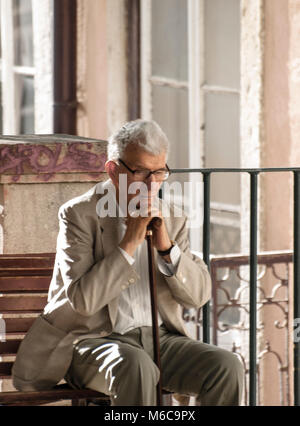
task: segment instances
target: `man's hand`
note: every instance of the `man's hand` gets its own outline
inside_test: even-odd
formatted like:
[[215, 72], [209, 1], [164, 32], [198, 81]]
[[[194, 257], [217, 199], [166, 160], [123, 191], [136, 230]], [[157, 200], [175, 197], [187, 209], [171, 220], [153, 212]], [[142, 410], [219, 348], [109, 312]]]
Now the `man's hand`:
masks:
[[[153, 230], [153, 244], [156, 249], [161, 251], [165, 251], [171, 247], [172, 243], [169, 237], [163, 217], [162, 216], [161, 212], [157, 212], [159, 213], [155, 216], [161, 218], [160, 222], [154, 222], [154, 224], [152, 228]], [[165, 255], [167, 256], [163, 256], [164, 260], [169, 263], [171, 262], [170, 255]]]
[[[158, 250], [167, 250], [172, 244], [169, 237], [162, 215], [160, 211], [149, 206], [146, 211], [147, 217], [140, 216], [134, 217], [130, 216], [126, 219], [126, 223], [127, 227], [126, 232], [119, 246], [124, 250], [132, 257], [136, 249], [144, 240], [146, 236], [147, 227], [154, 217], [158, 217], [162, 220], [155, 222], [152, 228], [153, 232], [153, 246]], [[168, 261], [169, 257], [168, 255], [166, 260]]]
[[125, 234], [121, 242], [120, 241], [119, 247], [126, 251], [129, 255], [133, 256], [135, 251], [140, 244], [144, 241], [146, 234], [147, 227], [151, 220], [152, 220], [152, 216], [145, 217], [139, 216], [136, 217], [128, 216], [126, 220], [127, 229]]

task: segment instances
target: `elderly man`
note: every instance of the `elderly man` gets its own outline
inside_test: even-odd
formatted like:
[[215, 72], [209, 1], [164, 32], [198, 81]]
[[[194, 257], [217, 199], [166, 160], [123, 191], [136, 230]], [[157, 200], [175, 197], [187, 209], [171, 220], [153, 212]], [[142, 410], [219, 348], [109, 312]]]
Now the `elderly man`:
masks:
[[109, 139], [106, 167], [109, 179], [99, 183], [86, 193], [65, 203], [59, 210], [60, 225], [54, 271], [49, 291], [49, 301], [42, 315], [34, 324], [21, 345], [13, 371], [15, 386], [19, 389], [42, 389], [52, 386], [64, 377], [73, 387], [93, 389], [110, 395], [112, 405], [156, 405], [156, 388], [160, 373], [153, 359], [152, 328], [147, 256], [145, 237], [147, 226], [154, 217], [161, 217], [160, 226], [154, 226], [153, 235], [156, 264], [160, 345], [163, 388], [177, 393], [196, 396], [201, 405], [238, 405], [241, 398], [243, 379], [242, 366], [235, 355], [220, 348], [197, 341], [188, 336], [181, 315], [182, 307], [201, 307], [210, 299], [211, 283], [206, 264], [190, 252], [185, 215], [174, 214], [174, 208], [169, 206], [169, 215], [163, 216], [164, 201], [154, 204], [159, 187], [169, 177], [169, 169], [166, 162], [169, 149], [168, 139], [156, 122], [137, 120], [127, 123]]

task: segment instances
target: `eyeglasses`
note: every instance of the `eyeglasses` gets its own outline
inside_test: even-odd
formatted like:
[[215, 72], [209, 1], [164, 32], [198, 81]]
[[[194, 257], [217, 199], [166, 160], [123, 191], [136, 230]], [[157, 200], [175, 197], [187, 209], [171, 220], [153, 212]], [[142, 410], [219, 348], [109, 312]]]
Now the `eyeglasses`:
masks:
[[148, 169], [140, 170], [133, 170], [126, 165], [123, 160], [119, 159], [117, 160], [128, 170], [133, 174], [135, 179], [143, 181], [150, 177], [152, 175], [154, 176], [156, 181], [163, 181], [167, 180], [171, 173], [171, 172], [167, 164], [166, 163], [166, 168], [160, 169], [154, 171], [146, 170]]

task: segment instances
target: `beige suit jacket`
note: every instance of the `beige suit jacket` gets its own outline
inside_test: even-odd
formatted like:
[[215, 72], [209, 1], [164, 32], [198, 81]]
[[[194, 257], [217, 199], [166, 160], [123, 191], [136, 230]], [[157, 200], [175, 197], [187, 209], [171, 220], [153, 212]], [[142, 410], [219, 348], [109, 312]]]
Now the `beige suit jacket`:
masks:
[[[43, 313], [34, 323], [22, 342], [13, 367], [13, 383], [18, 390], [37, 390], [51, 388], [65, 376], [72, 360], [73, 344], [80, 339], [93, 336], [104, 337], [112, 332], [117, 314], [119, 297], [124, 288], [135, 284], [139, 277], [134, 266], [129, 264], [118, 248], [118, 217], [99, 217], [96, 210], [97, 204], [110, 181], [100, 182], [84, 194], [69, 201], [60, 207], [58, 215], [59, 225], [54, 270], [49, 290], [48, 301]], [[170, 277], [164, 275], [157, 269], [157, 286], [158, 308], [165, 325], [170, 331], [187, 335], [182, 316], [182, 307], [200, 307], [209, 300], [211, 293], [211, 280], [206, 266], [202, 260], [190, 253], [186, 223], [186, 217], [174, 217], [174, 208], [170, 208], [170, 215], [165, 220], [170, 239], [175, 240], [182, 251], [176, 274]]]

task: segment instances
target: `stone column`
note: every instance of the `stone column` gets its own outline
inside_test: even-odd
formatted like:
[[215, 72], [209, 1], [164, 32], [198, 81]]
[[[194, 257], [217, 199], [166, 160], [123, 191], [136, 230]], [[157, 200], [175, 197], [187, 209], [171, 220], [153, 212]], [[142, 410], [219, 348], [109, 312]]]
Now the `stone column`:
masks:
[[24, 136], [0, 137], [0, 253], [7, 254], [39, 253], [55, 252], [58, 229], [58, 209], [65, 202], [87, 191], [98, 182], [107, 178], [104, 168], [106, 157], [106, 141], [63, 135], [42, 135]]

